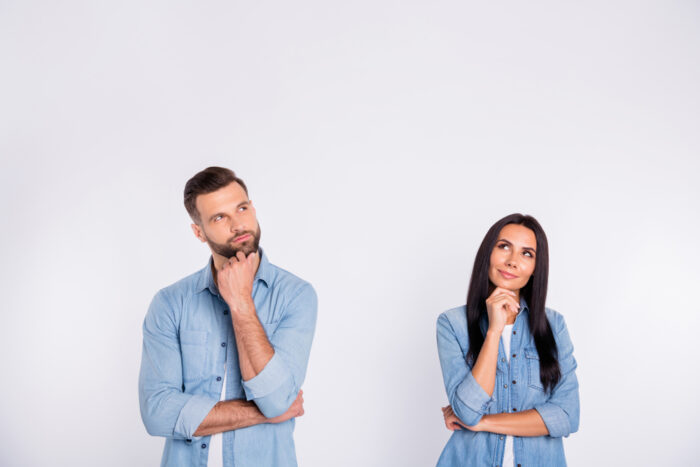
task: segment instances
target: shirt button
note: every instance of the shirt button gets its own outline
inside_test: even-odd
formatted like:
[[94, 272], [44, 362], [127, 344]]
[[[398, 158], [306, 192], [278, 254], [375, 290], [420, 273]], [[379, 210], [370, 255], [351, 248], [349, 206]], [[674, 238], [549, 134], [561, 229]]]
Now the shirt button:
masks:
[[514, 380], [513, 379], [512, 384], [516, 384], [516, 380]]
[[207, 446], [204, 442], [201, 446], [202, 449], [206, 448], [206, 446]]
[[512, 409], [514, 413], [515, 412], [518, 410], [515, 408]]
[[513, 335], [516, 335], [516, 331], [513, 331]]
[[507, 388], [508, 387], [507, 384], [503, 384], [505, 385], [502, 387]]
[[505, 363], [506, 359], [504, 358], [502, 358], [501, 361]]
[[221, 344], [221, 347], [225, 347], [226, 345], [225, 341], [224, 343], [223, 341]]
[[229, 311], [227, 310], [223, 310], [223, 314], [226, 315], [228, 315]]
[[222, 378], [219, 376], [216, 378], [216, 381], [221, 381]]
[[502, 440], [505, 438], [502, 436], [500, 436], [499, 439]]
[[512, 358], [516, 358], [516, 354], [512, 354]]

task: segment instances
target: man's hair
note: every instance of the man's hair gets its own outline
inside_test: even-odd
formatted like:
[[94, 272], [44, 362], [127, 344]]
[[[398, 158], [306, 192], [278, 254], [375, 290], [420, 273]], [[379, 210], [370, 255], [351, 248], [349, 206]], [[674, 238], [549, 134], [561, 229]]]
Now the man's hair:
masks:
[[198, 195], [210, 193], [229, 185], [234, 182], [240, 185], [244, 190], [247, 196], [248, 192], [245, 183], [239, 178], [235, 174], [232, 170], [220, 167], [209, 167], [196, 174], [186, 182], [184, 193], [184, 204], [187, 211], [193, 221], [197, 224], [201, 224], [201, 218], [196, 206], [196, 199]]

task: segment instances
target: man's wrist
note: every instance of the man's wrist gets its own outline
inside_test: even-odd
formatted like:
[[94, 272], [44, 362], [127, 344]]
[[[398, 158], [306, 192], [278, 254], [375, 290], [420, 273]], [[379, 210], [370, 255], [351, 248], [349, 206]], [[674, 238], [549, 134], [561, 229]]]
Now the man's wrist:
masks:
[[254, 303], [251, 296], [245, 297], [234, 297], [226, 301], [232, 313], [243, 314], [254, 313], [255, 308]]

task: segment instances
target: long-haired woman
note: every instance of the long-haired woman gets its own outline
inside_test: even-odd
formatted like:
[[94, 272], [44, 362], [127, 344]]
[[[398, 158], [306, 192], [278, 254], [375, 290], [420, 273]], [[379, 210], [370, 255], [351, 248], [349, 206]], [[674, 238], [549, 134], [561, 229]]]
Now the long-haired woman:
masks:
[[437, 322], [437, 339], [440, 362], [449, 403], [443, 410], [446, 426], [453, 432], [438, 461], [438, 466], [566, 466], [562, 438], [578, 430], [579, 418], [579, 400], [573, 348], [563, 317], [555, 311], [545, 308], [548, 277], [548, 243], [542, 227], [532, 216], [512, 214], [498, 221], [489, 229], [476, 255], [468, 292], [466, 305], [442, 313]]

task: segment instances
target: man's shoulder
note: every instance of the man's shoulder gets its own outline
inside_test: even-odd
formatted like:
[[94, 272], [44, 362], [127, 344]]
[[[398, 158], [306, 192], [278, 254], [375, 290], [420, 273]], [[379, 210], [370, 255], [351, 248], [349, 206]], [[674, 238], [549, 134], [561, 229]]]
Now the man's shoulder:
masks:
[[[175, 282], [160, 289], [157, 294], [170, 299], [185, 299], [201, 291], [203, 287], [202, 276], [204, 269], [201, 269]], [[208, 264], [205, 268], [209, 268]]]
[[295, 274], [274, 264], [269, 263], [270, 271], [270, 287], [278, 289], [284, 293], [295, 294], [303, 292], [316, 294], [314, 288], [309, 282], [301, 278]]

